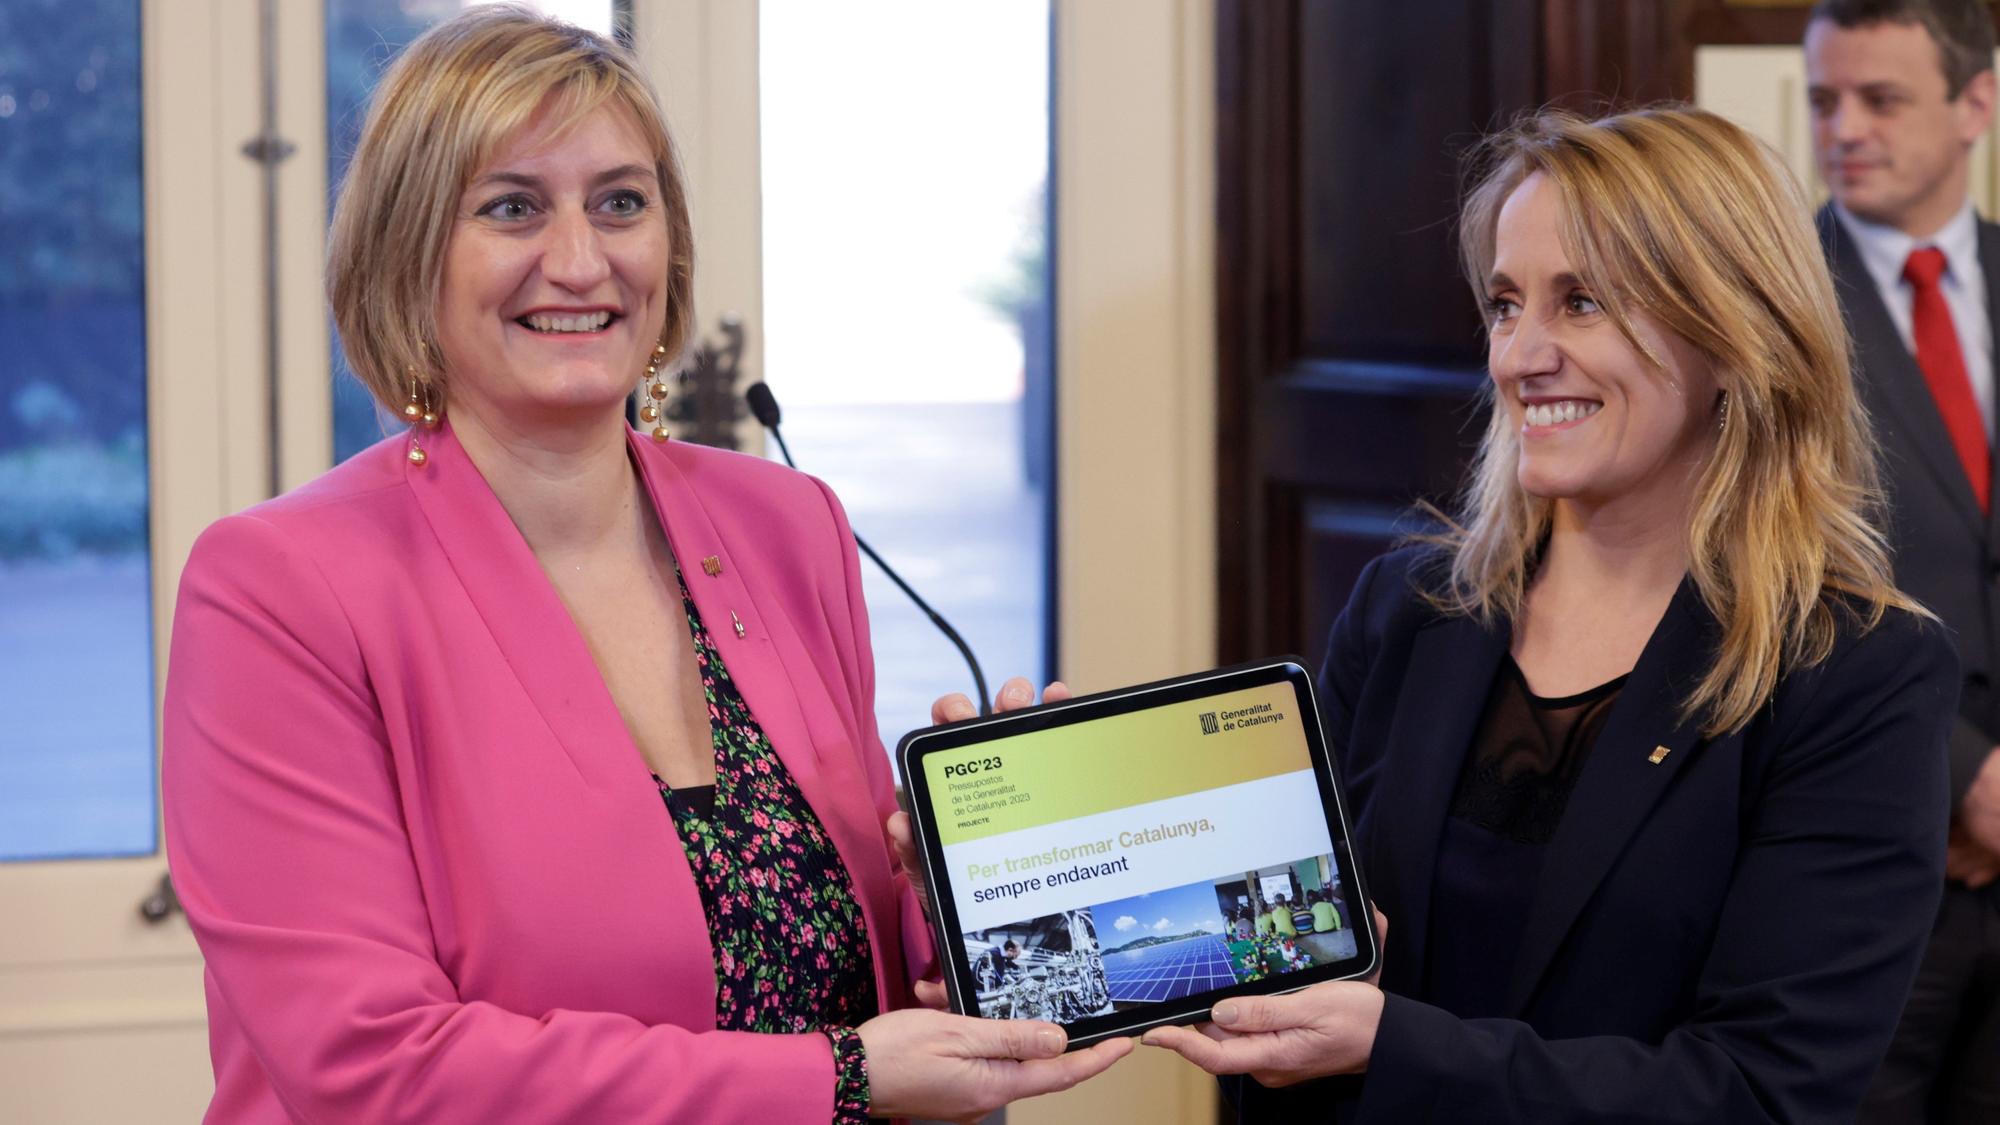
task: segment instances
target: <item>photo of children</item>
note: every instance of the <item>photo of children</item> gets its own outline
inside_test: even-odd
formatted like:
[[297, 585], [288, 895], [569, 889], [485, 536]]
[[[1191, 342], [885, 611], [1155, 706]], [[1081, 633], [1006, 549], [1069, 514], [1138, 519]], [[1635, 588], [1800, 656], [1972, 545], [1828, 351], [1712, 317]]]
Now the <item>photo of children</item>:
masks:
[[1238, 981], [1249, 981], [1356, 956], [1357, 946], [1351, 916], [1333, 856], [1321, 856], [1225, 877], [1212, 884], [1217, 905], [1226, 921], [1228, 961]]
[[1092, 912], [1086, 908], [962, 934], [965, 955], [976, 984], [979, 1013], [988, 1019], [1039, 1019], [1062, 1023], [1113, 1012]]

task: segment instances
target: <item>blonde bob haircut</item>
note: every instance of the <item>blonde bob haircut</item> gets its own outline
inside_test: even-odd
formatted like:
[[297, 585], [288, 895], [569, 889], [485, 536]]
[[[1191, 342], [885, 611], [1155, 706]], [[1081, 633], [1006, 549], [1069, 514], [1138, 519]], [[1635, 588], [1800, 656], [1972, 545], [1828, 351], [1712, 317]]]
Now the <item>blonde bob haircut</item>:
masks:
[[[1560, 192], [1564, 251], [1613, 325], [1658, 370], [1666, 365], [1633, 326], [1638, 311], [1694, 346], [1711, 364], [1728, 401], [1714, 448], [1695, 485], [1684, 530], [1692, 581], [1721, 628], [1710, 666], [1683, 703], [1708, 737], [1739, 730], [1755, 716], [1784, 673], [1825, 659], [1845, 614], [1871, 629], [1890, 606], [1924, 613], [1893, 585], [1888, 550], [1876, 523], [1881, 498], [1871, 430], [1851, 379], [1848, 337], [1802, 190], [1770, 149], [1718, 115], [1664, 105], [1592, 120], [1553, 110], [1529, 116], [1481, 145], [1460, 217], [1460, 248], [1465, 274], [1484, 307], [1500, 209], [1523, 180], [1539, 173]], [[1517, 616], [1551, 527], [1552, 502], [1528, 495], [1517, 482], [1518, 437], [1504, 410], [1494, 408], [1456, 517], [1435, 540], [1446, 548], [1450, 572], [1432, 596], [1442, 610], [1491, 619]]]
[[540, 15], [520, 5], [501, 4], [472, 8], [426, 31], [402, 52], [379, 82], [333, 212], [327, 267], [328, 296], [350, 367], [379, 402], [393, 411], [410, 399], [412, 376], [426, 384], [433, 407], [441, 410], [449, 394], [449, 370], [436, 344], [437, 304], [446, 249], [465, 188], [503, 146], [545, 109], [557, 137], [604, 105], [623, 111], [651, 148], [670, 240], [665, 317], [658, 336], [673, 363], [686, 349], [692, 323], [693, 251], [689, 213], [677, 153], [652, 87], [626, 49], [594, 33]]

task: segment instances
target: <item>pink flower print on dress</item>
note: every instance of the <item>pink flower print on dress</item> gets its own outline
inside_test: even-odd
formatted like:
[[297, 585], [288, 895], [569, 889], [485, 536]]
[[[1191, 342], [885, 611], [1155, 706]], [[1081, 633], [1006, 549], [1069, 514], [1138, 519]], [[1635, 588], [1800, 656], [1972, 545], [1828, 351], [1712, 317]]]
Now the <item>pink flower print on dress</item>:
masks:
[[699, 886], [716, 963], [716, 1028], [773, 1033], [827, 1030], [835, 1040], [836, 1079], [834, 1125], [858, 1125], [866, 1116], [866, 1070], [851, 1032], [841, 1034], [879, 1011], [875, 975], [865, 925], [850, 876], [825, 831], [739, 693], [681, 581], [682, 598], [701, 676], [717, 770], [715, 808], [705, 817], [664, 800]]

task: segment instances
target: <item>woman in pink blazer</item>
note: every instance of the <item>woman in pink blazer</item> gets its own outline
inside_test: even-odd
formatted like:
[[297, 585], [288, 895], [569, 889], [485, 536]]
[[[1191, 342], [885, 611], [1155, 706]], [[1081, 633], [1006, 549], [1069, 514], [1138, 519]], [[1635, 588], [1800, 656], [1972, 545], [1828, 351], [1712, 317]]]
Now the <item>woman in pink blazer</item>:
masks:
[[622, 415], [636, 378], [650, 392], [687, 337], [692, 255], [680, 175], [654, 97], [625, 54], [597, 36], [503, 7], [461, 15], [418, 40], [384, 78], [336, 211], [328, 280], [345, 348], [362, 381], [414, 424], [307, 486], [214, 525], [198, 541], [182, 578], [166, 697], [165, 792], [173, 875], [206, 958], [217, 1121], [830, 1122], [906, 1114], [960, 1118], [1088, 1077], [1130, 1048], [1125, 1041], [1066, 1056], [1054, 1025], [991, 1023], [908, 1006], [936, 959], [908, 880], [884, 839], [894, 782], [874, 724], [871, 652], [853, 541], [838, 503], [819, 482], [766, 462], [630, 431]]

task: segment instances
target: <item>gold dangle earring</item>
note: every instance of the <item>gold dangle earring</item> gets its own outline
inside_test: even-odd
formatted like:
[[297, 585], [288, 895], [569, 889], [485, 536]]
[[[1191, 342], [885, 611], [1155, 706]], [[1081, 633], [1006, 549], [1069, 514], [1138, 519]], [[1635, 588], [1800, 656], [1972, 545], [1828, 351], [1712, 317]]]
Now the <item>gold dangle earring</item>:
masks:
[[[417, 429], [435, 430], [441, 422], [441, 412], [429, 382], [421, 377], [415, 364], [406, 368], [410, 383], [409, 398], [402, 410], [403, 419], [411, 428], [411, 447], [407, 456], [413, 466], [423, 466], [429, 457], [419, 444]], [[419, 352], [427, 358], [428, 349], [424, 342], [419, 339]]]
[[1718, 417], [1717, 429], [1718, 433], [1726, 432], [1726, 426], [1730, 408], [1730, 397], [1728, 391], [1722, 391], [1721, 396], [1721, 402]]
[[664, 443], [669, 440], [670, 434], [664, 423], [662, 412], [665, 400], [669, 392], [659, 372], [667, 355], [664, 343], [656, 343], [642, 378], [642, 396], [645, 400], [639, 411], [640, 422], [652, 426], [651, 435], [656, 442]]
[[401, 410], [404, 421], [411, 426], [411, 442], [407, 457], [411, 465], [420, 467], [427, 462], [428, 456], [419, 443], [418, 428], [433, 429], [438, 425], [438, 415], [432, 405], [430, 389], [420, 378], [414, 365], [407, 369], [410, 382], [409, 399]]

